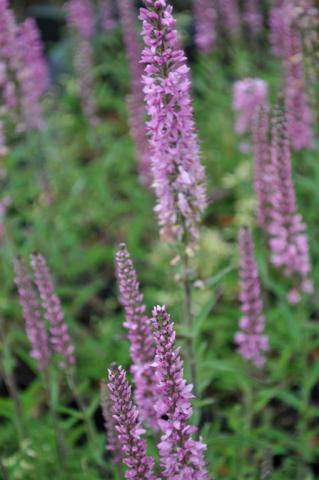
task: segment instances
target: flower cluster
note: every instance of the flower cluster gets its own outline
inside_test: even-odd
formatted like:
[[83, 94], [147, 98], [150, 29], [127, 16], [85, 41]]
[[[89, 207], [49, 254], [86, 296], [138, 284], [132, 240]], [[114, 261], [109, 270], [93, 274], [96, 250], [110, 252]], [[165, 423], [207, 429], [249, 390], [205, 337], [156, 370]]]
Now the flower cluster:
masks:
[[175, 334], [172, 322], [169, 315], [164, 307], [158, 306], [153, 309], [152, 323], [156, 347], [155, 361], [157, 386], [156, 388], [158, 399], [156, 407], [160, 421], [160, 426], [163, 433], [158, 448], [164, 477], [168, 479], [205, 480], [209, 479], [204, 457], [206, 446], [199, 440], [195, 440], [191, 437], [196, 431], [196, 427], [190, 425], [189, 420], [192, 414], [191, 400], [193, 396], [192, 391], [193, 386], [186, 383], [183, 373], [183, 363], [180, 353], [180, 349], [175, 346]]
[[145, 97], [149, 119], [147, 125], [150, 138], [154, 187], [157, 198], [156, 210], [163, 237], [170, 241], [184, 241], [189, 244], [196, 242], [198, 235], [198, 225], [206, 204], [204, 180], [204, 170], [201, 164], [198, 140], [193, 117], [192, 103], [190, 93], [190, 74], [184, 53], [180, 48], [180, 44], [176, 28], [176, 22], [172, 14], [172, 7], [166, 4], [166, 0], [144, 0], [146, 7], [140, 10], [140, 18], [143, 23], [142, 33], [145, 43], [145, 47], [142, 53], [142, 62], [145, 66], [145, 72], [143, 78]]
[[50, 339], [52, 350], [58, 354], [62, 359], [60, 363], [61, 368], [68, 369], [75, 363], [74, 347], [70, 337], [67, 324], [66, 324], [59, 299], [55, 293], [54, 285], [44, 257], [41, 254], [35, 253], [31, 255], [31, 263], [34, 274], [35, 282], [39, 292], [46, 318], [50, 325]]
[[149, 185], [152, 183], [149, 146], [146, 132], [145, 121], [146, 112], [144, 102], [144, 97], [142, 83], [143, 68], [140, 62], [141, 48], [138, 41], [135, 18], [134, 3], [132, 0], [119, 0], [118, 6], [122, 25], [127, 58], [130, 70], [131, 78], [131, 91], [128, 97], [128, 104], [130, 116], [130, 124], [132, 136], [135, 142], [140, 176], [142, 183]]
[[109, 396], [111, 404], [112, 418], [117, 432], [123, 458], [123, 462], [127, 467], [125, 474], [125, 478], [129, 480], [156, 480], [153, 470], [154, 460], [146, 455], [147, 446], [141, 436], [144, 432], [139, 420], [138, 410], [132, 401], [132, 395], [131, 388], [127, 381], [125, 372], [121, 367], [113, 366], [108, 370], [108, 384]]
[[37, 362], [39, 370], [44, 370], [48, 366], [51, 354], [49, 346], [48, 336], [45, 327], [44, 323], [41, 317], [40, 307], [31, 276], [29, 274], [26, 266], [21, 259], [16, 259], [15, 264], [15, 282], [17, 286], [20, 301], [26, 325], [26, 331], [32, 347], [30, 354]]
[[207, 53], [211, 52], [216, 40], [217, 15], [217, 11], [216, 6], [212, 0], [195, 0], [194, 5], [194, 13], [196, 34], [195, 35], [195, 40], [197, 47], [200, 52]]
[[291, 157], [286, 122], [278, 112], [274, 117], [272, 133], [271, 166], [271, 187], [269, 191], [269, 200], [270, 206], [269, 211], [270, 223], [268, 229], [270, 238], [269, 243], [272, 254], [272, 262], [277, 268], [282, 268], [286, 276], [291, 279], [294, 285], [289, 294], [289, 300], [293, 303], [298, 303], [300, 299], [300, 291], [311, 293], [313, 289], [312, 283], [309, 279], [311, 268], [308, 249], [308, 241], [302, 217], [297, 211], [294, 185], [292, 181], [291, 164]]
[[240, 22], [240, 16], [238, 4], [237, 0], [217, 0], [218, 8], [225, 28], [231, 37], [237, 38], [240, 34], [241, 27]]
[[263, 334], [265, 325], [265, 318], [263, 312], [263, 306], [261, 296], [261, 291], [258, 271], [254, 256], [253, 241], [249, 229], [245, 227], [239, 232], [240, 266], [240, 294], [241, 310], [244, 316], [240, 319], [239, 326], [239, 330], [235, 336], [235, 341], [238, 346], [239, 352], [243, 358], [252, 363], [255, 367], [259, 368], [263, 366], [265, 362], [265, 354], [268, 349], [268, 337]]
[[113, 4], [112, 0], [99, 0], [99, 8], [102, 26], [106, 33], [114, 29], [116, 24], [114, 17], [113, 7], [112, 3]]
[[128, 330], [128, 337], [130, 341], [130, 351], [133, 364], [132, 371], [136, 387], [135, 397], [142, 419], [147, 421], [154, 429], [158, 429], [157, 416], [154, 407], [155, 400], [154, 379], [154, 371], [153, 364], [155, 353], [153, 344], [152, 333], [149, 319], [145, 313], [145, 306], [143, 303], [143, 296], [140, 292], [139, 285], [133, 263], [127, 250], [125, 245], [121, 244], [116, 255], [116, 269], [121, 301], [125, 311], [126, 319], [124, 325]]
[[274, 55], [279, 58], [284, 58], [285, 50], [282, 37], [285, 26], [285, 21], [283, 9], [284, 4], [285, 0], [274, 0], [273, 4], [271, 8], [269, 17], [270, 35], [270, 42], [272, 49]]
[[265, 107], [267, 104], [268, 90], [267, 84], [264, 80], [249, 78], [244, 78], [246, 79], [236, 81], [233, 86], [233, 109], [237, 115], [235, 129], [237, 134], [242, 135], [248, 132], [251, 132], [257, 111], [261, 107]]

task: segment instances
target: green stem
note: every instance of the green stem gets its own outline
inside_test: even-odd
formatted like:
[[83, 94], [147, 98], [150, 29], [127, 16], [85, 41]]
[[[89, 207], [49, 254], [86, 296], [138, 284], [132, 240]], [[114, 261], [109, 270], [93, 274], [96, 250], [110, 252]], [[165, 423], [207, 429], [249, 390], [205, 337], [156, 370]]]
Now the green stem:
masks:
[[193, 385], [193, 390], [195, 397], [197, 394], [197, 379], [196, 364], [194, 356], [194, 349], [193, 326], [192, 301], [192, 292], [190, 276], [189, 262], [189, 258], [186, 252], [182, 257], [183, 265], [183, 280], [184, 302], [184, 325], [187, 333], [186, 346], [186, 351], [187, 359], [189, 367], [191, 382]]
[[71, 374], [67, 374], [67, 382], [71, 392], [75, 400], [77, 405], [83, 416], [83, 419], [86, 426], [88, 436], [91, 449], [95, 458], [97, 462], [100, 466], [105, 465], [101, 458], [99, 450], [100, 450], [99, 442], [96, 433], [93, 423], [91, 419], [90, 415], [88, 415], [87, 406], [79, 394], [77, 386], [72, 372]]

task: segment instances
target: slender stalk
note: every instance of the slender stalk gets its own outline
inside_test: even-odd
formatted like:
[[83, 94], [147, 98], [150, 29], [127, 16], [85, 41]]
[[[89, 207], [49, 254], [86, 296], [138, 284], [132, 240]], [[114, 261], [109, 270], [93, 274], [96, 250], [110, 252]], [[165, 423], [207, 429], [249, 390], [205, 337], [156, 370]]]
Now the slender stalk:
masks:
[[75, 400], [77, 405], [83, 416], [84, 423], [85, 423], [90, 445], [92, 451], [95, 459], [100, 466], [104, 464], [103, 460], [102, 460], [99, 452], [100, 448], [98, 440], [94, 426], [92, 421], [90, 415], [88, 415], [87, 406], [79, 394], [77, 386], [74, 377], [73, 373], [69, 373], [71, 374], [67, 374], [67, 382], [70, 390]]
[[184, 325], [187, 333], [186, 346], [187, 362], [188, 360], [191, 382], [193, 385], [193, 390], [195, 397], [197, 394], [197, 379], [196, 364], [194, 356], [194, 349], [193, 326], [192, 299], [192, 292], [190, 275], [189, 260], [187, 253], [185, 253], [182, 258], [183, 266], [183, 281], [184, 303]]
[[[65, 461], [66, 453], [65, 444], [59, 422], [56, 406], [56, 398], [54, 397], [53, 386], [53, 381], [51, 373], [48, 369], [43, 373], [43, 380], [47, 396], [50, 411], [51, 421], [53, 428], [55, 436], [56, 447], [58, 460], [60, 468], [60, 473], [64, 479], [65, 467]], [[57, 387], [59, 391], [59, 386], [57, 386]], [[59, 394], [57, 394], [58, 399]]]

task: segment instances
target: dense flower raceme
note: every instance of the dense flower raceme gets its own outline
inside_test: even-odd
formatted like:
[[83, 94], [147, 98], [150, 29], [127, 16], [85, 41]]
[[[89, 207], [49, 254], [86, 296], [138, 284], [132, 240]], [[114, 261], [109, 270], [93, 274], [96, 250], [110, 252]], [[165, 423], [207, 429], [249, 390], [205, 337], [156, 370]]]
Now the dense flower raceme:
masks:
[[287, 112], [288, 130], [292, 146], [296, 150], [307, 148], [311, 148], [313, 145], [312, 114], [309, 105], [309, 100], [306, 92], [305, 85], [302, 46], [301, 36], [298, 24], [296, 20], [293, 7], [290, 3], [286, 3], [282, 10], [285, 21], [282, 34], [285, 51], [284, 57], [285, 75], [285, 84], [284, 88], [285, 106]]
[[194, 4], [195, 34], [195, 40], [197, 47], [199, 51], [205, 53], [209, 53], [214, 46], [216, 40], [217, 32], [216, 30], [217, 26], [216, 24], [217, 20], [217, 12], [216, 3], [212, 0], [195, 0]]
[[265, 318], [263, 312], [263, 306], [261, 296], [261, 291], [258, 271], [254, 256], [253, 242], [250, 231], [245, 227], [239, 232], [240, 265], [240, 296], [241, 308], [243, 315], [239, 323], [239, 330], [235, 336], [235, 341], [242, 357], [253, 364], [255, 367], [259, 368], [263, 366], [265, 362], [265, 354], [268, 349], [268, 337], [264, 334]]
[[26, 266], [21, 259], [16, 259], [15, 264], [15, 282], [17, 286], [21, 306], [23, 310], [23, 314], [26, 326], [26, 331], [32, 347], [31, 356], [36, 359], [38, 366], [40, 370], [47, 368], [50, 358], [50, 351], [48, 338], [44, 323], [41, 316], [40, 307], [31, 276], [29, 274]]
[[237, 0], [217, 0], [218, 7], [222, 21], [224, 25], [226, 30], [230, 35], [232, 37], [239, 37], [241, 28], [240, 21], [240, 16], [238, 4]]
[[74, 65], [80, 94], [82, 109], [91, 125], [95, 126], [98, 124], [97, 109], [94, 88], [94, 80], [92, 75], [93, 67], [93, 55], [91, 39], [95, 33], [95, 21], [92, 7], [89, 0], [69, 0], [66, 5], [68, 23], [75, 33], [75, 44]]
[[267, 230], [268, 215], [268, 203], [270, 175], [270, 152], [268, 136], [269, 131], [268, 120], [268, 109], [264, 107], [261, 107], [256, 114], [253, 129], [253, 149], [254, 159], [253, 163], [254, 183], [254, 190], [257, 203], [257, 210], [256, 215], [259, 226], [265, 230]]
[[302, 216], [297, 212], [295, 191], [292, 179], [291, 166], [291, 157], [288, 137], [286, 123], [280, 114], [276, 112], [273, 122], [272, 134], [271, 169], [271, 188], [269, 191], [269, 200], [270, 206], [269, 210], [270, 222], [268, 229], [270, 237], [269, 243], [272, 254], [271, 261], [278, 268], [282, 268], [286, 276], [291, 279], [293, 287], [289, 293], [289, 300], [293, 303], [298, 303], [300, 299], [300, 290], [310, 294], [313, 289], [312, 283], [309, 279], [311, 268], [308, 249], [308, 240]]
[[35, 282], [39, 292], [45, 314], [46, 317], [50, 325], [50, 340], [53, 351], [60, 355], [61, 358], [60, 367], [66, 369], [70, 367], [75, 363], [74, 347], [68, 331], [68, 327], [65, 321], [61, 306], [60, 300], [55, 293], [54, 285], [46, 262], [42, 254], [34, 253], [31, 258], [31, 263], [34, 274]]
[[116, 430], [112, 412], [112, 402], [111, 402], [106, 382], [101, 384], [101, 402], [102, 412], [105, 424], [105, 429], [107, 433], [107, 448], [112, 454], [112, 463], [117, 464], [121, 464], [123, 460], [121, 452], [121, 444]]
[[157, 413], [154, 408], [155, 398], [155, 386], [154, 369], [153, 364], [155, 353], [153, 342], [150, 320], [145, 313], [145, 307], [133, 263], [125, 245], [121, 244], [116, 255], [116, 269], [121, 301], [125, 311], [126, 320], [124, 325], [128, 330], [128, 337], [130, 341], [130, 353], [133, 364], [131, 369], [134, 379], [136, 387], [135, 398], [140, 411], [141, 418], [147, 421], [156, 431], [158, 427]]
[[258, 109], [267, 105], [268, 89], [267, 83], [261, 79], [245, 78], [245, 79], [236, 81], [233, 86], [233, 109], [236, 114], [236, 119], [235, 130], [237, 134], [242, 135], [246, 133], [251, 133], [253, 125]]
[[142, 82], [143, 67], [140, 62], [141, 52], [141, 48], [139, 44], [136, 26], [136, 20], [135, 5], [133, 0], [119, 0], [118, 4], [123, 30], [126, 51], [131, 77], [131, 91], [128, 97], [128, 103], [130, 118], [130, 125], [132, 136], [135, 142], [140, 176], [142, 183], [150, 185], [152, 181], [149, 146], [146, 131], [145, 119], [146, 111], [144, 103], [144, 96]]
[[20, 87], [21, 97], [21, 106], [26, 127], [38, 129], [42, 128], [44, 124], [41, 103], [41, 99], [48, 87], [49, 83], [49, 75], [47, 63], [44, 57], [43, 47], [39, 32], [35, 22], [32, 18], [27, 18], [20, 26], [17, 41], [17, 45], [19, 61], [19, 68], [17, 74]]
[[253, 35], [257, 35], [262, 31], [263, 25], [263, 17], [262, 17], [260, 1], [258, 0], [245, 0], [244, 5], [244, 20], [246, 24], [252, 33]]
[[158, 446], [164, 479], [205, 480], [210, 478], [207, 471], [204, 458], [205, 445], [199, 440], [193, 440], [192, 435], [196, 432], [196, 428], [188, 424], [192, 413], [191, 401], [192, 397], [192, 385], [187, 385], [183, 375], [183, 363], [180, 353], [180, 349], [175, 346], [175, 334], [172, 322], [169, 315], [164, 307], [158, 306], [153, 309], [152, 322], [156, 347], [155, 361], [158, 399], [156, 403], [156, 407], [160, 421], [160, 426], [163, 433]]
[[112, 415], [120, 444], [123, 458], [123, 462], [127, 467], [125, 474], [125, 478], [129, 480], [157, 480], [153, 472], [154, 459], [146, 455], [147, 445], [141, 437], [144, 431], [140, 423], [137, 407], [133, 404], [131, 388], [127, 381], [125, 372], [121, 367], [113, 366], [108, 370], [108, 384], [109, 396], [111, 404]]
[[156, 210], [163, 237], [170, 241], [183, 240], [190, 244], [196, 241], [198, 236], [198, 227], [206, 202], [205, 188], [204, 184], [205, 174], [200, 161], [199, 145], [194, 123], [190, 90], [190, 73], [186, 63], [184, 52], [180, 49], [175, 20], [172, 15], [172, 7], [163, 0], [144, 0], [146, 7], [140, 10], [140, 18], [143, 23], [142, 35], [145, 43], [145, 47], [142, 53], [142, 62], [145, 66], [145, 72], [143, 78], [145, 98], [149, 117], [148, 125], [152, 157], [152, 167], [157, 203]]

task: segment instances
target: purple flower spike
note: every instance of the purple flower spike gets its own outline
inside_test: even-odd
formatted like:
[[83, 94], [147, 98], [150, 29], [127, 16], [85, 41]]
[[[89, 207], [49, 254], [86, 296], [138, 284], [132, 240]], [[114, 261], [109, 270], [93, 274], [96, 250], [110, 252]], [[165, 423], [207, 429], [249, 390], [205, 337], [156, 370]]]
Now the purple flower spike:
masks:
[[39, 370], [43, 370], [47, 368], [50, 360], [50, 351], [48, 338], [44, 323], [41, 317], [40, 308], [34, 287], [33, 286], [32, 279], [28, 272], [26, 265], [20, 259], [16, 259], [14, 267], [15, 271], [15, 282], [17, 286], [20, 302], [23, 312], [25, 322], [27, 335], [30, 341], [32, 348], [30, 353], [32, 357], [36, 359]]
[[293, 282], [293, 287], [288, 296], [291, 303], [298, 303], [300, 299], [300, 292], [312, 293], [313, 287], [309, 277], [311, 269], [308, 247], [308, 239], [305, 230], [306, 228], [301, 215], [297, 212], [295, 191], [292, 179], [291, 166], [291, 157], [287, 132], [286, 121], [279, 112], [276, 112], [273, 120], [272, 137], [271, 168], [271, 189], [269, 192], [269, 202], [270, 206], [269, 210], [270, 222], [268, 229], [270, 238], [269, 243], [272, 254], [271, 259], [274, 266], [282, 269], [284, 273]]
[[263, 26], [263, 19], [262, 14], [260, 8], [260, 0], [245, 0], [244, 5], [244, 20], [246, 24], [250, 30], [253, 35], [257, 35], [261, 33]]
[[195, 40], [198, 50], [203, 53], [206, 54], [211, 52], [214, 46], [216, 39], [217, 34], [216, 30], [217, 14], [217, 10], [213, 0], [194, 0], [194, 13], [196, 34], [195, 35]]
[[254, 256], [254, 250], [252, 238], [249, 229], [244, 227], [239, 234], [240, 264], [240, 294], [241, 310], [244, 316], [240, 319], [239, 326], [239, 330], [235, 336], [235, 341], [238, 346], [239, 353], [244, 359], [252, 363], [255, 367], [259, 368], [263, 366], [265, 362], [265, 354], [268, 350], [268, 337], [263, 334], [265, 323], [258, 270]]
[[145, 98], [149, 120], [147, 125], [149, 134], [152, 157], [152, 168], [154, 180], [154, 187], [157, 198], [157, 205], [155, 209], [159, 222], [162, 236], [169, 241], [185, 241], [190, 245], [197, 242], [198, 234], [198, 226], [204, 209], [206, 205], [205, 180], [204, 170], [201, 164], [198, 140], [193, 117], [192, 103], [190, 93], [190, 73], [184, 53], [180, 48], [180, 44], [176, 28], [176, 22], [172, 14], [172, 7], [163, 0], [144, 0], [146, 7], [140, 10], [140, 18], [143, 23], [142, 34], [144, 39], [145, 47], [142, 53], [142, 62], [145, 66], [145, 72], [143, 78]]
[[100, 13], [101, 21], [102, 26], [105, 31], [105, 32], [109, 32], [113, 30], [116, 26], [116, 22], [114, 18], [113, 5], [113, 1], [111, 0], [99, 0], [98, 4]]
[[282, 39], [283, 32], [285, 27], [285, 20], [283, 10], [283, 6], [286, 0], [274, 0], [270, 12], [269, 22], [270, 30], [270, 42], [272, 49], [274, 55], [279, 58], [283, 58], [285, 54], [285, 48]]
[[70, 337], [67, 324], [66, 324], [59, 299], [56, 295], [54, 285], [44, 257], [41, 254], [35, 253], [31, 255], [31, 264], [34, 272], [35, 282], [39, 292], [46, 318], [50, 324], [50, 339], [53, 351], [59, 354], [64, 359], [60, 364], [61, 368], [68, 369], [75, 363], [74, 347]]
[[238, 4], [237, 0], [217, 0], [219, 10], [226, 30], [230, 35], [231, 37], [235, 38], [239, 37], [241, 28], [240, 23], [240, 16]]
[[268, 214], [268, 199], [270, 184], [269, 186], [270, 178], [270, 151], [268, 137], [268, 109], [261, 107], [255, 118], [255, 124], [253, 128], [253, 144], [254, 160], [253, 164], [254, 180], [254, 190], [257, 203], [257, 210], [256, 214], [258, 223], [261, 228], [266, 231], [267, 230]]
[[68, 16], [68, 21], [69, 25], [77, 31], [82, 38], [90, 39], [94, 35], [95, 31], [95, 22], [91, 4], [89, 0], [69, 0], [66, 5], [66, 8]]
[[107, 384], [103, 382], [101, 385], [101, 404], [103, 417], [104, 419], [108, 442], [106, 447], [108, 451], [111, 451], [113, 455], [112, 462], [114, 464], [121, 464], [123, 460], [121, 452], [121, 444], [119, 440], [118, 435], [116, 430], [112, 412], [112, 403], [111, 403], [107, 387]]
[[142, 82], [143, 67], [140, 62], [141, 52], [141, 48], [138, 41], [136, 26], [136, 19], [135, 6], [133, 0], [119, 0], [118, 4], [120, 13], [126, 51], [131, 77], [131, 92], [128, 98], [128, 104], [130, 116], [130, 124], [132, 136], [135, 142], [140, 176], [141, 182], [147, 185], [151, 185], [152, 179], [150, 160], [149, 144], [146, 132], [145, 119], [146, 111], [144, 103], [144, 96]]
[[32, 129], [32, 128], [39, 129], [43, 128], [44, 124], [42, 108], [40, 101], [42, 96], [48, 88], [49, 82], [49, 73], [47, 64], [44, 56], [43, 47], [39, 31], [33, 18], [27, 18], [20, 26], [17, 41], [17, 50], [19, 57], [20, 66], [17, 72], [17, 77], [19, 82], [21, 93], [21, 105], [25, 123], [27, 128]]
[[153, 310], [152, 322], [156, 347], [156, 355], [155, 359], [158, 401], [156, 403], [156, 407], [160, 421], [160, 426], [163, 433], [158, 446], [164, 478], [168, 479], [201, 480], [208, 480], [209, 478], [204, 458], [205, 444], [192, 438], [193, 434], [197, 431], [196, 427], [189, 425], [188, 422], [192, 414], [191, 399], [193, 398], [192, 391], [192, 385], [187, 385], [183, 375], [183, 363], [180, 353], [180, 349], [175, 347], [175, 334], [172, 321], [164, 306], [156, 306]]
[[282, 12], [285, 19], [284, 29], [282, 33], [285, 52], [285, 86], [284, 90], [285, 102], [285, 108], [287, 113], [288, 131], [293, 149], [297, 150], [313, 148], [312, 113], [309, 106], [309, 100], [307, 96], [305, 84], [301, 35], [298, 24], [294, 14], [293, 6], [290, 2], [285, 4]]
[[130, 353], [133, 364], [131, 369], [136, 387], [135, 397], [142, 419], [147, 421], [155, 430], [158, 430], [158, 423], [157, 416], [154, 406], [156, 395], [153, 363], [155, 355], [152, 333], [149, 319], [145, 314], [145, 306], [143, 302], [143, 295], [140, 293], [139, 284], [132, 260], [126, 248], [125, 244], [121, 244], [116, 254], [116, 269], [121, 301], [125, 311], [126, 319], [124, 325], [128, 330], [128, 336], [130, 343]]
[[268, 89], [267, 83], [261, 79], [245, 78], [245, 79], [236, 81], [233, 86], [233, 109], [237, 116], [236, 121], [235, 130], [238, 135], [242, 135], [246, 133], [251, 133], [258, 109], [267, 105]]
[[109, 396], [112, 407], [112, 414], [120, 445], [123, 457], [123, 462], [127, 467], [125, 474], [126, 480], [156, 480], [153, 470], [154, 460], [146, 455], [147, 446], [141, 436], [144, 432], [139, 420], [137, 407], [133, 404], [131, 388], [127, 381], [125, 371], [119, 366], [116, 365], [108, 370], [108, 376], [109, 382], [108, 384]]

